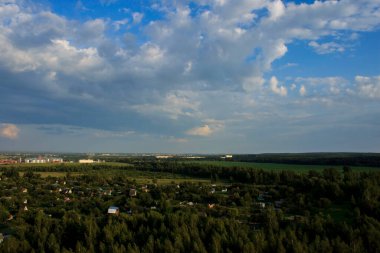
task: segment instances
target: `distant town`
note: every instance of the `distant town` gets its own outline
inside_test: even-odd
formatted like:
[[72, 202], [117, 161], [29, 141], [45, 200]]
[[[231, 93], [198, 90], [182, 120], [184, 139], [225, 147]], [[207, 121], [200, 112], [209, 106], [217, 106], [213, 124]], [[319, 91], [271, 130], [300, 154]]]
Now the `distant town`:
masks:
[[76, 162], [86, 164], [97, 163], [106, 162], [103, 160], [83, 159], [80, 159], [76, 161], [69, 160], [71, 161], [66, 161], [62, 158], [56, 157], [51, 157], [37, 156], [39, 157], [25, 158], [13, 159], [1, 159], [0, 162], [1, 165], [16, 164], [26, 163], [27, 164], [34, 164], [55, 163], [62, 163], [66, 162], [67, 163], [72, 163]]
[[[0, 152], [0, 165], [19, 164], [25, 163], [26, 164], [46, 164], [69, 163], [91, 164], [96, 163], [104, 163], [108, 161], [113, 157], [134, 157], [138, 156], [145, 157], [149, 157], [157, 159], [191, 159], [195, 160], [200, 159], [204, 159], [210, 157], [210, 155], [203, 156], [195, 155], [188, 155], [180, 154], [182, 155], [170, 154], [140, 154], [126, 155], [102, 153], [103, 154], [78, 154], [64, 155], [64, 157], [60, 157], [59, 154], [50, 154], [36, 155], [32, 156], [26, 153], [12, 154], [5, 153], [1, 154]], [[233, 158], [233, 155], [228, 154], [224, 155], [211, 155], [219, 160], [228, 160]], [[90, 157], [96, 157], [94, 158], [88, 158]]]

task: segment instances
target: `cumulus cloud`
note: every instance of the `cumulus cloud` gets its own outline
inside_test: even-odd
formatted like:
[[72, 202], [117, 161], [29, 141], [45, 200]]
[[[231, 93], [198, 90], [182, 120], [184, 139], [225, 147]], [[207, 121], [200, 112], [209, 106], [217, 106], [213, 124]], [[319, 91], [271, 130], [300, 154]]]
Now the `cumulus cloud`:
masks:
[[212, 134], [213, 132], [209, 125], [204, 125], [200, 127], [196, 127], [191, 129], [186, 132], [188, 135], [201, 136], [208, 136]]
[[12, 124], [5, 124], [5, 123], [0, 125], [0, 136], [5, 138], [12, 139], [17, 139], [19, 135], [20, 130], [19, 129], [16, 125]]
[[368, 76], [356, 76], [355, 78], [355, 82], [361, 95], [364, 96], [371, 98], [380, 98], [380, 76], [366, 77]]
[[[349, 81], [344, 78], [335, 76], [335, 77], [301, 77], [294, 79], [295, 83], [304, 86], [306, 91], [306, 87], [310, 87], [307, 90], [308, 90], [308, 94], [316, 96], [327, 96], [338, 95], [344, 92], [350, 84], [350, 81]], [[301, 95], [301, 91], [300, 89], [300, 93]]]
[[[31, 3], [31, 1], [0, 1], [0, 72], [6, 81], [0, 87], [0, 113], [7, 116], [6, 121], [11, 121], [12, 115], [16, 114], [33, 124], [37, 120], [56, 123], [64, 119], [67, 123], [80, 125], [89, 124], [81, 117], [70, 117], [78, 111], [89, 118], [100, 117], [96, 122], [109, 122], [108, 114], [117, 115], [110, 124], [104, 124], [98, 127], [123, 126], [133, 125], [131, 118], [137, 118], [143, 125], [151, 123], [151, 117], [174, 120], [176, 124], [166, 123], [168, 128], [180, 125], [181, 120], [186, 120], [195, 127], [188, 132], [209, 135], [219, 129], [218, 125], [206, 122], [206, 118], [228, 119], [236, 115], [250, 115], [254, 109], [265, 115], [270, 115], [280, 104], [268, 95], [264, 77], [273, 75], [272, 70], [274, 63], [286, 55], [296, 41], [307, 40], [317, 53], [345, 52], [338, 38], [341, 33], [358, 33], [375, 30], [379, 25], [378, 2], [369, 0], [357, 1], [317, 1], [299, 4], [293, 2], [261, 0], [223, 1], [193, 1], [191, 6], [181, 1], [159, 1], [148, 11], [156, 11], [160, 19], [150, 20], [143, 10], [128, 10], [127, 19], [99, 19], [74, 20], [57, 14], [45, 7]], [[302, 78], [291, 80], [293, 84], [290, 89], [301, 95], [329, 97], [343, 93], [347, 87], [347, 81], [338, 77], [322, 78]], [[360, 77], [356, 82], [362, 95], [377, 94], [377, 81], [371, 77], [369, 82]], [[284, 97], [288, 92], [285, 79], [280, 82], [273, 76], [268, 82], [270, 91]], [[23, 116], [32, 112], [50, 116], [31, 119]], [[120, 28], [128, 27], [132, 23], [138, 27], [138, 32]], [[183, 134], [186, 130], [182, 126], [172, 131]], [[113, 4], [115, 0], [101, 1], [105, 5]], [[149, 131], [157, 131], [152, 126]]]
[[287, 94], [287, 89], [283, 86], [279, 86], [278, 83], [278, 79], [274, 76], [273, 75], [269, 81], [270, 88], [272, 92], [281, 96], [286, 96]]
[[224, 128], [224, 122], [223, 122], [219, 120], [211, 119], [207, 119], [206, 121], [205, 119], [205, 124], [199, 127], [197, 127], [190, 129], [187, 131], [186, 132], [187, 135], [199, 136], [203, 136], [204, 137], [212, 135], [216, 132], [219, 131]]
[[277, 0], [271, 3], [270, 3], [268, 8], [270, 13], [270, 17], [268, 17], [272, 20], [276, 20], [282, 16], [285, 12], [285, 7], [282, 1], [281, 0]]

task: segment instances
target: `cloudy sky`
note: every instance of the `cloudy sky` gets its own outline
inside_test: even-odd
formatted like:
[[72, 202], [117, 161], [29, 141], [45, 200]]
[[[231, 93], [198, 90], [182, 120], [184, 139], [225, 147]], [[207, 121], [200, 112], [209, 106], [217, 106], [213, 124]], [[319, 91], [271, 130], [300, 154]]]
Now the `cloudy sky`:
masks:
[[303, 1], [299, 0], [176, 0], [70, 0], [60, 1], [0, 0], [0, 150], [37, 151], [107, 152], [243, 153], [339, 151], [380, 152], [380, 0]]

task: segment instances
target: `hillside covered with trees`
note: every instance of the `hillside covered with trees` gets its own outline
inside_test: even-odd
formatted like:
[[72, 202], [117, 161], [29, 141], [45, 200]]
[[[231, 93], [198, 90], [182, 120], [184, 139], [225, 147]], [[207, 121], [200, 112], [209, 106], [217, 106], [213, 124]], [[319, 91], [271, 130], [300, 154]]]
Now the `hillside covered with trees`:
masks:
[[[3, 166], [0, 184], [0, 229], [1, 235], [0, 252], [377, 252], [380, 247], [380, 172], [357, 172], [349, 167], [344, 167], [340, 170], [327, 168], [320, 172], [312, 171], [303, 174], [290, 171], [267, 171], [235, 167], [221, 168], [199, 164], [184, 164], [173, 162], [138, 161], [134, 164], [116, 166], [104, 164], [89, 166], [37, 166], [31, 167]], [[118, 213], [110, 214], [106, 211], [112, 206], [118, 207]], [[51, 172], [62, 173], [58, 178]]]

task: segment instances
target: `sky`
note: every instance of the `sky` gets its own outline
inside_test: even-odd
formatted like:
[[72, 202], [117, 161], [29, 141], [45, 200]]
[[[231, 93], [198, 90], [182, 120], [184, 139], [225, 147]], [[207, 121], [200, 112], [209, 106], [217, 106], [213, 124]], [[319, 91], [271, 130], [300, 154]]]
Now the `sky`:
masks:
[[208, 153], [342, 152], [380, 152], [380, 0], [328, 0], [324, 1], [276, 0], [74, 0], [57, 1], [41, 0], [0, 0], [0, 151], [70, 152], [107, 152]]

